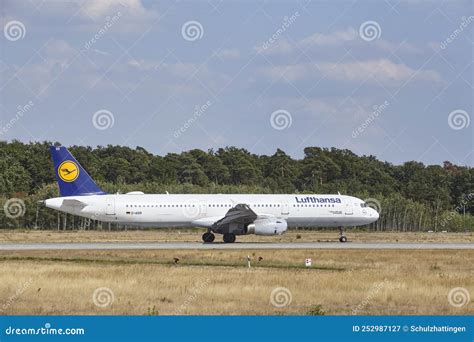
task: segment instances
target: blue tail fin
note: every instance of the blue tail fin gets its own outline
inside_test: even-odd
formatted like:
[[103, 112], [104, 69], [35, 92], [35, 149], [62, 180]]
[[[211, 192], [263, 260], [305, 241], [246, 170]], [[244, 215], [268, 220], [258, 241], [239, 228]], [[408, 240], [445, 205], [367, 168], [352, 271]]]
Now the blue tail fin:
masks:
[[100, 195], [105, 194], [97, 185], [83, 168], [64, 146], [50, 146], [50, 152], [53, 162], [60, 191], [61, 197], [70, 196], [93, 195]]

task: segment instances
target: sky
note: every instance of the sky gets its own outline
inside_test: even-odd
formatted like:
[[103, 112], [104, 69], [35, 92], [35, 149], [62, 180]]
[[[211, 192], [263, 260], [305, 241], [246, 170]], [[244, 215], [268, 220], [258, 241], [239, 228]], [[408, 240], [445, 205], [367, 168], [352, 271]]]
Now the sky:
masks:
[[205, 150], [229, 146], [243, 147], [253, 153], [271, 155], [279, 148], [295, 158], [302, 158], [304, 146], [347, 148], [359, 155], [374, 155], [379, 159], [397, 164], [412, 160], [436, 165], [448, 160], [459, 165], [474, 166], [473, 78], [474, 6], [472, 1], [387, 0], [383, 1], [153, 1], [139, 0], [55, 1], [1, 0], [0, 24], [3, 32], [0, 38], [0, 140], [41, 141], [58, 141], [65, 145], [113, 145], [140, 146], [155, 154], [163, 155], [197, 148]]

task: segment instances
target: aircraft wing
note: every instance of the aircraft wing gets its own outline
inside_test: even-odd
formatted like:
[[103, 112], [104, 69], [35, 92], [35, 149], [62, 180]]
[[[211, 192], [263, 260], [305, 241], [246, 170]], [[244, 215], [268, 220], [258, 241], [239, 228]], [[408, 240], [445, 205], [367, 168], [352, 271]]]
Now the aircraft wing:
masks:
[[208, 228], [215, 232], [222, 233], [231, 232], [241, 234], [246, 234], [247, 226], [258, 219], [275, 219], [275, 215], [265, 214], [257, 214], [246, 204], [237, 204], [236, 206], [228, 210], [224, 216], [217, 216], [201, 218], [193, 221], [193, 225]]
[[252, 223], [258, 217], [256, 213], [246, 204], [237, 204], [236, 206], [230, 209], [223, 218], [217, 221], [213, 224], [213, 228], [218, 228], [221, 226], [232, 224], [245, 224]]

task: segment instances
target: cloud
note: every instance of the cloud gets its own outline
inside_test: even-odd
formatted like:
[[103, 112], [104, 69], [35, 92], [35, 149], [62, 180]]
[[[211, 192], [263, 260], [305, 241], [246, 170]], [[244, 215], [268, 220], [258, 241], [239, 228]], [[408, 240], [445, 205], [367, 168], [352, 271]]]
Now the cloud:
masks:
[[67, 20], [67, 27], [77, 31], [86, 32], [95, 32], [102, 28], [112, 17], [120, 15], [120, 24], [113, 28], [115, 32], [126, 33], [134, 33], [138, 31], [142, 31], [155, 20], [158, 16], [155, 3], [151, 3], [148, 7], [144, 6], [141, 0], [70, 0], [68, 1], [45, 1], [35, 7], [36, 11], [31, 10], [32, 4], [28, 1], [20, 1], [8, 2], [5, 6], [5, 11], [26, 20], [26, 18], [36, 22], [37, 27], [46, 27], [50, 29], [57, 25], [64, 29], [64, 23], [62, 20]]
[[[189, 77], [197, 71], [200, 65], [193, 63], [186, 63], [180, 62], [174, 63], [170, 63], [158, 61], [139, 59], [141, 60], [134, 59], [127, 62], [127, 66], [140, 71], [157, 71], [166, 72], [176, 77], [180, 78], [184, 78]], [[199, 69], [199, 73], [206, 73], [209, 71], [206, 64]]]
[[337, 97], [330, 97], [305, 99], [299, 97], [295, 98], [285, 98], [284, 105], [293, 113], [306, 113], [309, 117], [321, 120], [322, 118], [324, 120], [332, 118], [339, 121], [342, 119], [345, 123], [358, 122], [362, 119], [370, 115], [373, 110], [373, 106], [382, 102], [382, 100], [365, 98]]
[[418, 81], [439, 83], [443, 81], [441, 77], [435, 70], [415, 70], [402, 63], [397, 64], [387, 59], [378, 59], [359, 62], [333, 63], [324, 62], [274, 66], [270, 67], [265, 67], [259, 70], [263, 75], [275, 81], [279, 79], [286, 79], [290, 81], [299, 81], [309, 79], [316, 77], [324, 77], [330, 80], [345, 82], [358, 83], [366, 80], [370, 84], [381, 84], [387, 86], [398, 86], [411, 79]]
[[237, 49], [222, 49], [216, 53], [216, 57], [217, 56], [224, 59], [239, 59], [241, 55], [240, 56], [240, 51]]
[[44, 46], [40, 52], [42, 57], [37, 63], [30, 63], [20, 69], [16, 65], [14, 68], [17, 75], [22, 80], [39, 95], [47, 92], [50, 88], [55, 79], [57, 79], [65, 70], [69, 68], [71, 62], [76, 54], [75, 50], [66, 42], [62, 40], [51, 40]]
[[[82, 55], [67, 41], [51, 39], [38, 52], [38, 58], [34, 59], [29, 63], [20, 68], [20, 67], [14, 64], [12, 70], [22, 82], [30, 88], [36, 96], [41, 97], [47, 96], [54, 92], [54, 87], [61, 87], [64, 91], [65, 87], [72, 88], [85, 89], [97, 84], [101, 77], [101, 67], [103, 71], [108, 66], [107, 61], [94, 60], [95, 65], [86, 61]], [[102, 57], [107, 56], [106, 52], [91, 49], [92, 52]], [[114, 88], [111, 84], [105, 84], [110, 81], [102, 79], [100, 86]]]
[[140, 0], [90, 0], [85, 2], [81, 9], [82, 15], [86, 14], [95, 19], [104, 18], [118, 11], [123, 12], [124, 15], [127, 15], [136, 19], [147, 19], [155, 14], [153, 10], [149, 10], [144, 7]]
[[397, 43], [382, 39], [378, 39], [372, 42], [368, 42], [360, 38], [359, 31], [351, 27], [344, 30], [340, 30], [329, 33], [321, 33], [317, 32], [309, 36], [293, 42], [284, 38], [281, 39], [266, 48], [259, 46], [253, 47], [257, 52], [268, 55], [273, 55], [297, 53], [303, 50], [310, 50], [316, 48], [334, 48], [343, 47], [347, 49], [354, 48], [374, 48], [382, 51], [393, 52], [418, 53], [422, 53], [423, 49], [403, 41], [404, 42]]

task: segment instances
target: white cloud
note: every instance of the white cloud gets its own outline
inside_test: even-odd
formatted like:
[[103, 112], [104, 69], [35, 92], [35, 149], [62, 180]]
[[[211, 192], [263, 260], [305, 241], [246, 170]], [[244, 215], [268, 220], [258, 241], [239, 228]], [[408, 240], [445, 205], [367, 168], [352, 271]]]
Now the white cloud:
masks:
[[[189, 77], [198, 70], [199, 65], [194, 63], [184, 63], [180, 62], [176, 63], [170, 63], [158, 61], [141, 59], [139, 60], [134, 59], [127, 62], [127, 66], [136, 69], [140, 71], [159, 71], [166, 72], [172, 75], [180, 78], [184, 78]], [[199, 69], [199, 73], [208, 73], [208, 68], [204, 65]]]
[[240, 57], [240, 51], [237, 49], [222, 49], [216, 53], [217, 56], [224, 59], [239, 59]]
[[[120, 12], [120, 19], [119, 24], [114, 25], [113, 31], [123, 33], [131, 33], [146, 29], [158, 16], [155, 3], [151, 3], [150, 6], [145, 7], [141, 0], [77, 0], [59, 1], [45, 1], [36, 5], [36, 11], [31, 10], [32, 4], [28, 1], [15, 1], [7, 4], [8, 8], [7, 11], [23, 18], [31, 18], [33, 22], [36, 19], [50, 29], [56, 25], [60, 25], [64, 26], [64, 22], [55, 19], [59, 18], [67, 21], [68, 28], [71, 28], [77, 31], [91, 32], [95, 32], [102, 28], [110, 18], [117, 16]], [[36, 26], [42, 26], [37, 23]]]
[[303, 46], [311, 45], [312, 46], [340, 46], [348, 42], [354, 41], [359, 39], [359, 35], [357, 31], [351, 27], [346, 30], [340, 31], [336, 31], [330, 34], [316, 33], [299, 41], [298, 43]]
[[133, 17], [138, 18], [146, 18], [153, 14], [153, 11], [146, 10], [140, 0], [119, 0], [121, 1], [113, 0], [88, 0], [82, 7], [82, 12], [96, 19], [103, 18], [112, 14], [118, 11], [123, 12]]
[[[435, 70], [415, 70], [402, 63], [397, 64], [387, 59], [377, 59], [360, 62], [330, 63], [326, 62], [311, 63], [266, 67], [260, 70], [262, 74], [273, 80], [284, 79], [291, 81], [299, 81], [316, 77], [325, 77], [330, 80], [346, 82], [361, 82], [366, 80], [370, 84], [375, 84], [379, 83], [386, 86], [398, 86], [411, 79], [417, 81], [433, 82], [436, 83], [443, 82], [441, 77]], [[371, 77], [367, 80], [370, 75]]]
[[315, 48], [330, 48], [345, 47], [346, 49], [353, 48], [375, 48], [384, 51], [391, 52], [420, 53], [424, 50], [406, 42], [397, 43], [382, 39], [378, 39], [369, 43], [369, 42], [362, 40], [357, 29], [350, 27], [344, 30], [340, 30], [329, 33], [321, 33], [317, 32], [309, 36], [294, 42], [283, 38], [266, 48], [259, 46], [253, 48], [260, 53], [270, 55], [298, 53], [303, 50], [306, 51]]

